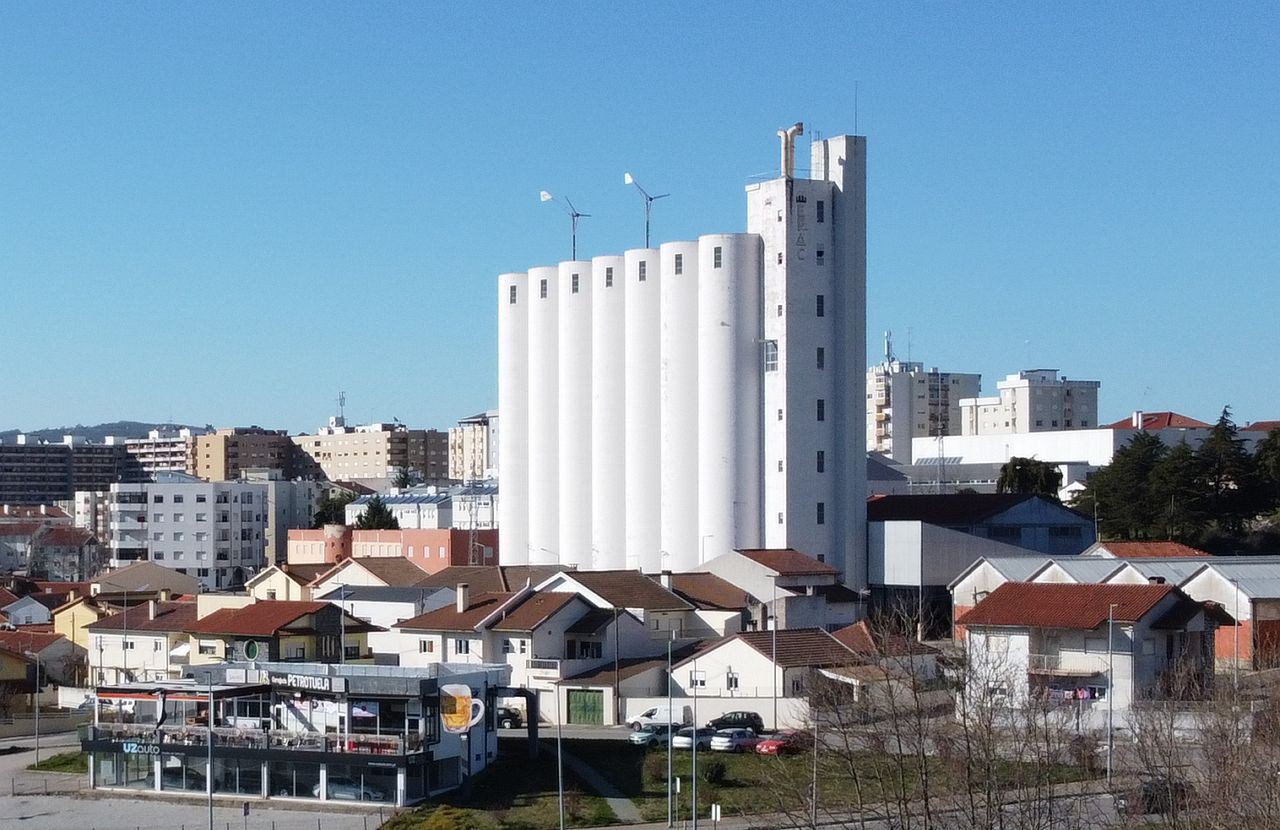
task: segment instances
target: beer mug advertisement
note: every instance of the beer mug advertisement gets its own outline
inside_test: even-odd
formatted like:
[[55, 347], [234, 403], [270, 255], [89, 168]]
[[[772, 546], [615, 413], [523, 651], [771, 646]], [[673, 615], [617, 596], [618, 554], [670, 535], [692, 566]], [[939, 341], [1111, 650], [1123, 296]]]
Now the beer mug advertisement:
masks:
[[485, 708], [483, 701], [473, 697], [470, 687], [462, 684], [448, 684], [440, 687], [440, 708], [443, 725], [446, 732], [457, 734], [465, 733], [480, 721], [484, 714]]

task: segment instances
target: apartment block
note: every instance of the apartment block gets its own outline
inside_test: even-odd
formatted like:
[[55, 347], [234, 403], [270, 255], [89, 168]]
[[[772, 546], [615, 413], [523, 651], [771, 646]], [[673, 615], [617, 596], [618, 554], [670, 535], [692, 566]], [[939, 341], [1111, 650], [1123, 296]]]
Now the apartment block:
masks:
[[195, 451], [196, 437], [205, 434], [207, 430], [184, 428], [178, 429], [159, 429], [149, 431], [148, 438], [128, 439], [124, 441], [125, 449], [136, 461], [141, 470], [149, 477], [159, 472], [183, 472], [195, 474]]
[[886, 360], [867, 371], [867, 451], [882, 453], [903, 464], [911, 463], [911, 440], [917, 437], [957, 435], [961, 430], [961, 400], [975, 397], [980, 393], [981, 375], [939, 371], [936, 367], [926, 371], [922, 362], [901, 362], [892, 356], [892, 348], [886, 347]]
[[42, 504], [71, 499], [76, 490], [105, 490], [113, 483], [141, 481], [145, 476], [127, 452], [124, 444], [109, 438], [103, 443], [92, 443], [80, 436], [66, 435], [60, 443], [37, 442], [19, 434], [13, 441], [0, 442], [0, 503], [15, 504]]
[[448, 478], [460, 481], [475, 481], [494, 477], [497, 471], [498, 431], [498, 410], [490, 410], [459, 421], [457, 426], [448, 430], [449, 454]]
[[395, 478], [401, 469], [406, 469], [429, 482], [448, 479], [448, 434], [442, 431], [411, 429], [400, 423], [379, 423], [348, 427], [339, 416], [313, 434], [294, 436], [291, 441], [316, 463], [328, 479], [341, 481]]
[[228, 481], [240, 478], [244, 470], [255, 468], [280, 469], [287, 478], [297, 474], [294, 445], [286, 430], [268, 430], [256, 426], [218, 429], [212, 433], [195, 437], [194, 461], [188, 467], [187, 472], [209, 481]]
[[1098, 395], [1100, 381], [1059, 379], [1057, 369], [1035, 369], [1020, 371], [997, 383], [997, 396], [968, 398], [960, 400], [962, 435], [993, 435], [1094, 428], [1098, 427]]

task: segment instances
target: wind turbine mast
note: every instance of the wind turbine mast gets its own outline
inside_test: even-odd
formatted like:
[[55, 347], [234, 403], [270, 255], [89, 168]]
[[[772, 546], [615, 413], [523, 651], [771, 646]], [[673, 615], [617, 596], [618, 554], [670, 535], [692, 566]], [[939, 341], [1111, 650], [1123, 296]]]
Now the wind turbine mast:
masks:
[[671, 194], [666, 194], [652, 195], [645, 190], [630, 172], [624, 172], [624, 184], [634, 186], [641, 194], [645, 202], [645, 247], [650, 248], [650, 236], [651, 214], [652, 203], [658, 199], [665, 198]]

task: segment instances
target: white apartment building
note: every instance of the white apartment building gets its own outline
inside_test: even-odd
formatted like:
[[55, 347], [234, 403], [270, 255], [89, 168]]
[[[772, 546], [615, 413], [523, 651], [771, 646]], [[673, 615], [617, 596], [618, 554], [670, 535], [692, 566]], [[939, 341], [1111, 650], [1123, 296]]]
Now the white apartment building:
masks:
[[272, 564], [285, 561], [287, 554], [288, 530], [312, 527], [322, 493], [322, 483], [309, 480], [285, 480], [281, 471], [277, 469], [250, 469], [242, 472], [243, 481], [263, 484], [266, 488], [267, 508], [266, 513], [265, 544], [267, 563]]
[[453, 480], [469, 482], [492, 478], [497, 474], [498, 439], [498, 410], [490, 410], [459, 421], [457, 426], [448, 430], [449, 456], [448, 477]]
[[499, 507], [503, 562], [571, 565], [592, 569], [688, 570], [737, 548], [797, 548], [833, 565], [854, 586], [865, 583], [865, 137], [843, 136], [812, 141], [809, 179], [793, 175], [798, 125], [782, 132], [780, 176], [747, 185], [747, 233], [718, 234], [499, 276], [499, 399], [503, 497]]
[[939, 371], [936, 367], [926, 371], [922, 362], [902, 362], [893, 357], [889, 337], [886, 333], [886, 359], [868, 370], [866, 381], [867, 451], [882, 453], [903, 464], [911, 463], [912, 439], [927, 436], [943, 436], [959, 434], [961, 430], [961, 400], [979, 396], [982, 375]]
[[1020, 371], [997, 383], [998, 396], [968, 398], [960, 400], [962, 435], [1001, 435], [1048, 431], [1094, 428], [1098, 426], [1098, 397], [1099, 381], [1069, 380], [1065, 377], [1059, 378], [1057, 369], [1036, 369]]
[[203, 429], [182, 428], [177, 430], [169, 429], [150, 430], [147, 438], [127, 439], [123, 442], [126, 450], [136, 461], [144, 473], [150, 477], [159, 472], [194, 472], [194, 446], [196, 437], [208, 433]]
[[199, 579], [204, 590], [219, 589], [241, 583], [266, 565], [265, 542], [268, 506], [266, 485], [261, 483], [229, 482], [208, 482], [183, 474], [161, 473], [157, 482], [146, 484], [117, 484], [111, 486], [109, 536], [110, 562], [112, 569], [143, 559]]

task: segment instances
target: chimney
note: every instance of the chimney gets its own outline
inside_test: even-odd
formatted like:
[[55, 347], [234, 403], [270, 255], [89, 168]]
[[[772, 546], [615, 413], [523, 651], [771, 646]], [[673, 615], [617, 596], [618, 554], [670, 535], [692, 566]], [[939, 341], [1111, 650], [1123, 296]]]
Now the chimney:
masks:
[[67, 598], [66, 602], [72, 602], [80, 598], [79, 590], [74, 589], [68, 590]]
[[167, 602], [171, 600], [172, 592], [170, 588], [161, 588], [158, 592], [158, 599], [162, 602]]
[[1152, 576], [1148, 578], [1149, 584], [1156, 585], [1162, 585], [1166, 583], [1165, 577], [1159, 576]]
[[48, 509], [46, 505], [40, 503], [39, 508], [39, 515], [44, 516], [48, 516]]
[[1131, 426], [1136, 429], [1141, 429], [1143, 425], [1144, 413], [1142, 410], [1134, 410], [1131, 416]]
[[153, 620], [156, 618], [157, 604], [156, 600], [148, 600], [147, 605], [148, 620]]
[[672, 589], [672, 570], [662, 570], [660, 574], [660, 584], [668, 590]]
[[456, 609], [458, 613], [463, 613], [467, 608], [469, 604], [469, 587], [468, 583], [458, 583], [456, 587]]

